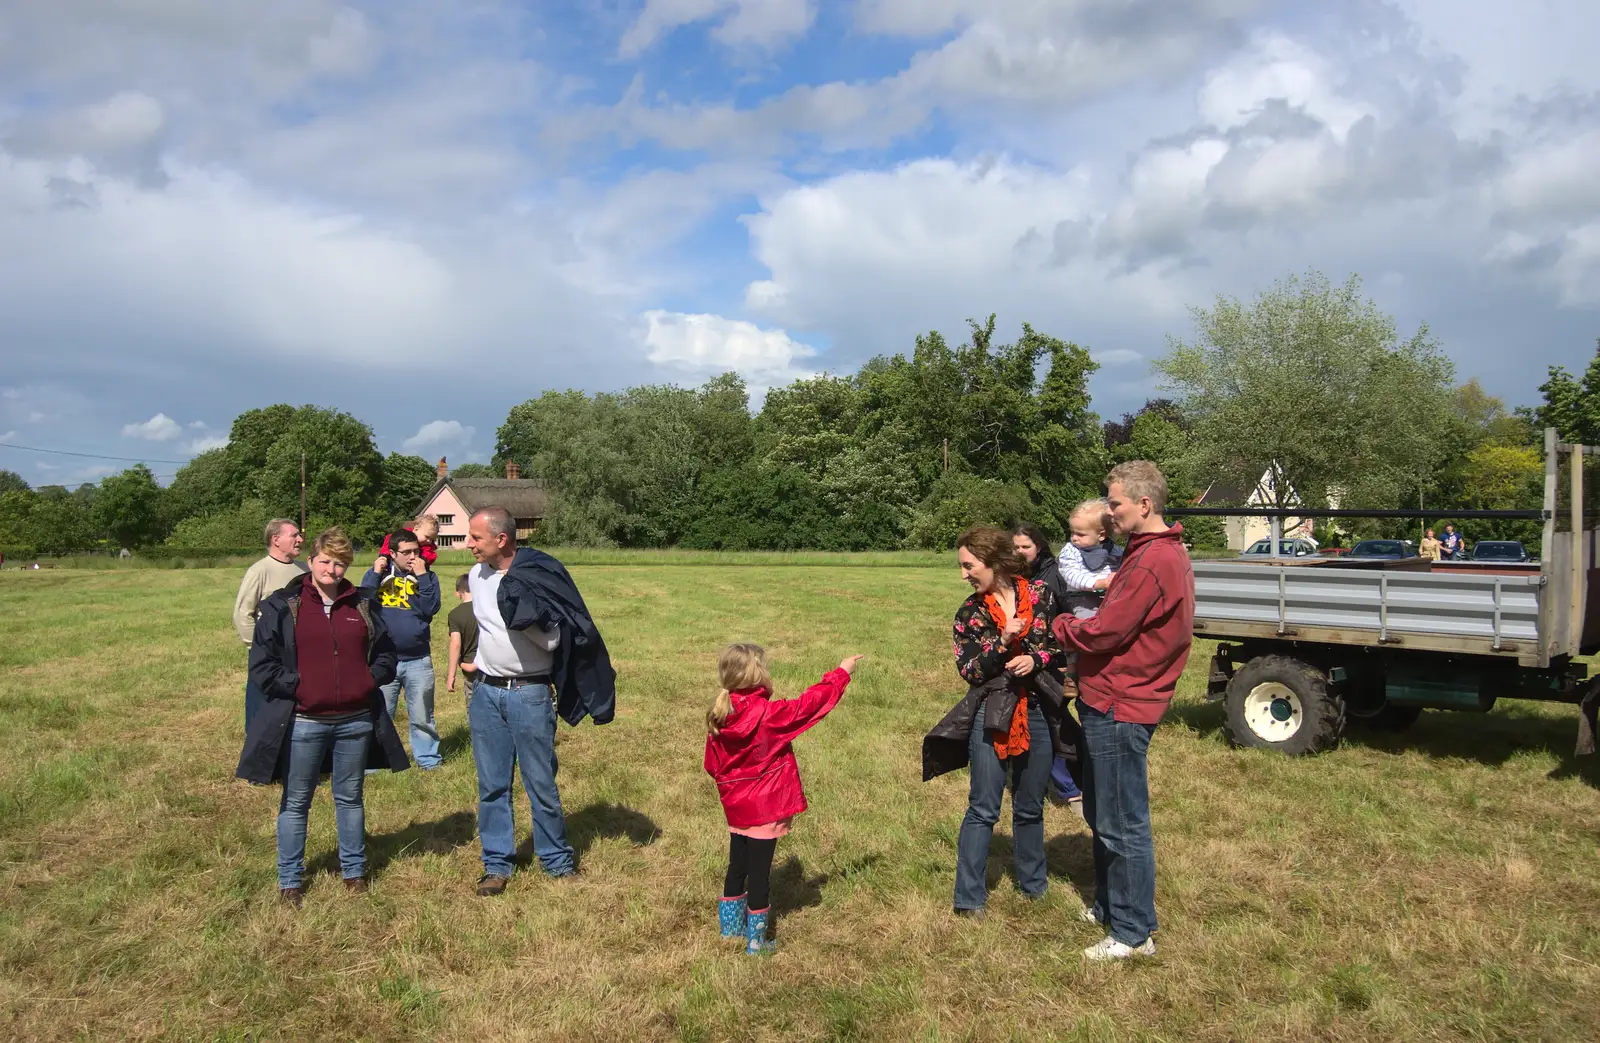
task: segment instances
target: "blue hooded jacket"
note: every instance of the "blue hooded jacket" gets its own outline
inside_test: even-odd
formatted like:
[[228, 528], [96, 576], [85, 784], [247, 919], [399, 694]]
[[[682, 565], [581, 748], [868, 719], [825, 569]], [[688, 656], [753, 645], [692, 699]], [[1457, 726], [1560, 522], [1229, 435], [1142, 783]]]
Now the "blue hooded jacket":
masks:
[[373, 570], [367, 570], [360, 587], [376, 600], [381, 616], [400, 660], [427, 659], [431, 654], [430, 633], [432, 620], [441, 608], [441, 596], [438, 578], [431, 570], [419, 575], [397, 572], [391, 563], [389, 570], [381, 576]]

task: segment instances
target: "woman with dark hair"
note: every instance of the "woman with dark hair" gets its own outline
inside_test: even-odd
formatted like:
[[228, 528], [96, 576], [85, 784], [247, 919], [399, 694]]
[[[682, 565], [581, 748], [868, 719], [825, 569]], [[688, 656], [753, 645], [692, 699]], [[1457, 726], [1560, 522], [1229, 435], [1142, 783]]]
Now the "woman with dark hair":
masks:
[[[1012, 529], [1013, 545], [1026, 564], [1026, 574], [1030, 579], [1044, 583], [1052, 594], [1057, 611], [1064, 611], [1071, 593], [1060, 571], [1058, 559], [1046, 534], [1033, 522], [1025, 522]], [[1049, 794], [1054, 803], [1075, 807], [1081, 814], [1083, 795], [1073, 776], [1066, 756], [1058, 754], [1051, 768]], [[1057, 672], [1065, 684], [1070, 669]], [[1061, 664], [1068, 669], [1074, 657], [1069, 655]]]
[[1068, 592], [1065, 582], [1059, 571], [1059, 563], [1048, 536], [1033, 522], [1024, 522], [1011, 530], [1014, 547], [1025, 563], [1024, 575], [1031, 580], [1042, 581], [1050, 590], [1059, 611]]
[[969, 806], [959, 833], [954, 905], [956, 914], [981, 918], [987, 898], [985, 872], [993, 828], [998, 819], [1008, 777], [1013, 783], [1013, 839], [1018, 885], [1027, 897], [1040, 898], [1048, 887], [1042, 811], [1062, 706], [1060, 683], [1051, 685], [1050, 674], [1064, 656], [1047, 623], [1056, 613], [1053, 594], [1044, 582], [1026, 578], [1024, 561], [1005, 529], [978, 525], [961, 534], [957, 546], [962, 576], [974, 591], [956, 612], [953, 631], [957, 671], [971, 687], [962, 702], [936, 727], [924, 744], [924, 778], [967, 764], [970, 768]]

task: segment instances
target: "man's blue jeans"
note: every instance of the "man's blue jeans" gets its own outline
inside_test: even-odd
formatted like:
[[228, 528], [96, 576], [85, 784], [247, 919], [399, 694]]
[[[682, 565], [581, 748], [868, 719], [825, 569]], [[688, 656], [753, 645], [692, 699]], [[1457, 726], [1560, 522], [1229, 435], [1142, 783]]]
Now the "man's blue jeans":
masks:
[[439, 750], [440, 738], [434, 719], [435, 675], [431, 657], [398, 661], [395, 679], [381, 688], [391, 719], [395, 720], [400, 695], [403, 687], [410, 726], [411, 751], [419, 767], [428, 770], [439, 766], [443, 762]]
[[1143, 943], [1156, 931], [1155, 892], [1155, 862], [1147, 774], [1147, 750], [1156, 726], [1119, 721], [1079, 700], [1079, 713], [1084, 735], [1084, 816], [1094, 835], [1093, 854], [1096, 877], [1094, 910], [1115, 940], [1134, 947]]
[[289, 750], [277, 823], [277, 847], [279, 888], [300, 887], [303, 879], [308, 812], [326, 753], [332, 748], [332, 788], [341, 873], [347, 879], [363, 877], [366, 871], [363, 790], [365, 763], [374, 732], [371, 715], [365, 715], [333, 724], [296, 719], [290, 723]]
[[984, 704], [979, 705], [969, 739], [970, 780], [969, 805], [958, 836], [954, 906], [959, 909], [981, 909], [987, 902], [986, 868], [993, 829], [998, 820], [1008, 777], [1013, 780], [1013, 844], [1018, 882], [1023, 893], [1035, 897], [1043, 895], [1048, 887], [1043, 818], [1045, 790], [1053, 757], [1049, 730], [1036, 699], [1029, 699], [1028, 719], [1030, 750], [1002, 763], [984, 730]]
[[480, 682], [473, 685], [467, 708], [479, 790], [478, 822], [485, 875], [511, 877], [515, 850], [515, 821], [513, 805], [514, 770], [518, 767], [532, 808], [534, 851], [543, 869], [552, 876], [564, 876], [574, 871], [574, 852], [567, 838], [564, 815], [556, 783], [557, 763], [555, 748], [556, 717], [549, 685], [523, 685], [507, 689]]

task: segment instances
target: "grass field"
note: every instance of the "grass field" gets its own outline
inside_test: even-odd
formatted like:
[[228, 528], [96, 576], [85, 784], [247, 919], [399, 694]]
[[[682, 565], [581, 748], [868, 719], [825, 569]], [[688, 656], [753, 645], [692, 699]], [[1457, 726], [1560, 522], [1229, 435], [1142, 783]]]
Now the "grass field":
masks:
[[[995, 836], [989, 920], [979, 925], [950, 916], [955, 837], [965, 804], [966, 774], [919, 782], [919, 738], [962, 691], [950, 661], [948, 621], [964, 591], [953, 569], [674, 565], [623, 556], [574, 569], [609, 641], [621, 678], [617, 721], [560, 731], [561, 783], [582, 876], [558, 883], [524, 870], [501, 899], [476, 899], [475, 783], [460, 692], [438, 696], [447, 763], [439, 772], [373, 776], [366, 793], [373, 892], [353, 899], [338, 886], [331, 806], [324, 786], [313, 805], [307, 906], [296, 914], [276, 904], [273, 833], [277, 791], [236, 782], [245, 657], [227, 621], [238, 573], [228, 569], [0, 572], [0, 1037], [11, 1039], [550, 1039], [1579, 1040], [1600, 1038], [1600, 799], [1594, 767], [1570, 760], [1575, 718], [1570, 708], [1509, 704], [1487, 717], [1430, 713], [1406, 736], [1354, 737], [1336, 753], [1299, 761], [1226, 749], [1218, 709], [1199, 700], [1205, 648], [1150, 752], [1162, 927], [1156, 959], [1122, 967], [1085, 966], [1076, 955], [1098, 932], [1071, 916], [1089, 872], [1087, 831], [1070, 811], [1046, 812], [1053, 886], [1045, 903], [1023, 902], [1009, 879], [1008, 819]], [[781, 694], [793, 694], [847, 651], [870, 656], [839, 708], [797, 747], [812, 808], [777, 850], [778, 956], [749, 961], [717, 937], [714, 914], [727, 838], [713, 788], [699, 766], [717, 648], [741, 637], [769, 645]]]

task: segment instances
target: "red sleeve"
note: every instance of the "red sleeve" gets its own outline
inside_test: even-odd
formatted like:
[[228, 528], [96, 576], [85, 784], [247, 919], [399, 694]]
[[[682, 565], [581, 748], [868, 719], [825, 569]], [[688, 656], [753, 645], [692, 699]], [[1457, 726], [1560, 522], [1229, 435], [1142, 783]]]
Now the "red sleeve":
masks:
[[761, 725], [775, 741], [790, 742], [822, 719], [837, 705], [850, 681], [850, 674], [837, 668], [824, 675], [819, 683], [809, 688], [799, 698], [771, 702]]
[[390, 554], [389, 545], [389, 535], [386, 534], [380, 547], [378, 552], [380, 555], [387, 556]]
[[1160, 588], [1152, 573], [1142, 567], [1129, 572], [1120, 572], [1114, 585], [1108, 592], [1097, 614], [1089, 619], [1078, 619], [1065, 612], [1057, 617], [1053, 625], [1054, 633], [1064, 647], [1077, 649], [1087, 653], [1109, 655], [1120, 653], [1130, 647], [1140, 632], [1151, 611], [1160, 601]]
[[437, 551], [433, 543], [422, 543], [420, 547], [420, 552], [425, 563], [431, 566], [437, 561]]

